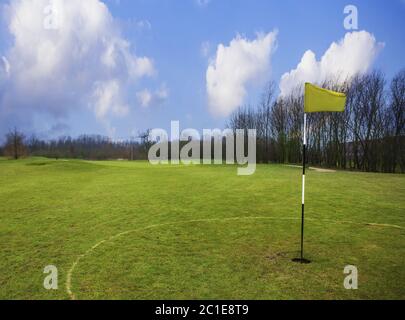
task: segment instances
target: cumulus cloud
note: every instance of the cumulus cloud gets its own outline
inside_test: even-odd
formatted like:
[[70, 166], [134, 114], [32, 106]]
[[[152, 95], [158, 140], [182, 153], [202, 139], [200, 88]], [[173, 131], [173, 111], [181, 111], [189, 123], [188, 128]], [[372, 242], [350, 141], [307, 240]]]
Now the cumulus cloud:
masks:
[[147, 108], [153, 105], [159, 105], [163, 103], [168, 97], [169, 96], [169, 92], [165, 84], [164, 83], [161, 87], [153, 92], [152, 91], [148, 89], [144, 89], [136, 93], [137, 98], [139, 103], [143, 108]]
[[320, 83], [330, 78], [336, 79], [339, 82], [349, 79], [355, 75], [367, 72], [372, 65], [381, 49], [384, 47], [384, 43], [378, 43], [373, 35], [365, 31], [347, 33], [344, 38], [337, 42], [333, 42], [318, 62], [314, 52], [310, 50], [306, 51], [297, 67], [289, 72], [283, 75], [280, 82], [280, 88], [281, 96], [288, 95], [291, 91], [307, 82]]
[[206, 74], [206, 85], [210, 110], [213, 114], [221, 116], [227, 116], [242, 104], [247, 94], [247, 87], [252, 84], [262, 82], [267, 74], [270, 72], [270, 58], [276, 47], [277, 30], [266, 34], [258, 34], [256, 39], [252, 40], [247, 39], [239, 35], [231, 41], [228, 47], [222, 44], [218, 45], [216, 56], [209, 64]]
[[110, 117], [127, 115], [129, 109], [126, 94], [128, 88], [141, 78], [151, 76], [155, 73], [153, 62], [150, 58], [136, 55], [129, 42], [124, 39], [116, 22], [105, 4], [99, 0], [68, 0], [10, 0], [9, 4], [5, 5], [2, 12], [7, 19], [8, 30], [13, 40], [12, 47], [8, 49], [1, 61], [3, 65], [0, 71], [0, 86], [7, 86], [7, 90], [0, 89], [0, 112], [7, 115], [18, 114], [26, 116], [31, 112], [36, 113], [40, 111], [58, 118], [65, 116], [75, 109], [88, 105], [98, 119], [107, 124]]

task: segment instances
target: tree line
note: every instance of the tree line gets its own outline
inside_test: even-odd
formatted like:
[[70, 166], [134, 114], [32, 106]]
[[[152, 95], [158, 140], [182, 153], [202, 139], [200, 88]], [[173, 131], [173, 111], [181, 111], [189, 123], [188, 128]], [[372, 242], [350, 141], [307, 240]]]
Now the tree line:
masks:
[[[405, 69], [396, 74], [388, 86], [384, 75], [380, 72], [374, 71], [364, 75], [358, 75], [343, 83], [339, 83], [333, 80], [329, 80], [319, 85], [324, 88], [347, 93], [347, 103], [345, 113], [320, 113], [308, 114], [308, 164], [315, 166], [339, 169], [347, 169], [376, 172], [405, 172]], [[271, 84], [266, 88], [259, 105], [242, 107], [232, 114], [228, 122], [229, 129], [240, 129], [255, 128], [257, 131], [257, 161], [264, 163], [272, 162], [281, 163], [302, 163], [302, 146], [304, 97], [302, 88], [298, 87], [287, 96], [276, 97], [275, 84]]]
[[[343, 83], [331, 79], [319, 85], [325, 88], [346, 93], [348, 98], [345, 113], [316, 113], [308, 115], [308, 164], [321, 167], [378, 172], [405, 172], [405, 69], [396, 74], [389, 85], [381, 72], [376, 71], [363, 75], [358, 75]], [[241, 107], [231, 115], [227, 125], [228, 129], [257, 129], [257, 163], [288, 163], [299, 164], [302, 160], [302, 139], [304, 100], [303, 89], [299, 86], [287, 96], [277, 97], [274, 83], [270, 83], [266, 88], [258, 105]], [[77, 138], [63, 137], [53, 140], [38, 139], [34, 136], [27, 138], [15, 129], [6, 135], [6, 142], [0, 150], [0, 154], [15, 159], [26, 156], [40, 156], [54, 158], [71, 158], [95, 160], [121, 159], [130, 160], [147, 160], [149, 149], [154, 142], [149, 139], [149, 130], [139, 135], [137, 140], [115, 141], [99, 135], [82, 135]]]
[[21, 132], [15, 129], [6, 135], [6, 141], [0, 152], [5, 156], [13, 159], [17, 159], [28, 156], [46, 157], [51, 158], [58, 159], [62, 158], [67, 159], [106, 160], [115, 160], [119, 159], [128, 160], [146, 160], [150, 146], [148, 131], [139, 135], [136, 140], [114, 141], [110, 138], [99, 135], [82, 135], [76, 138], [68, 137], [62, 137], [52, 140], [45, 140], [32, 136], [28, 138]]

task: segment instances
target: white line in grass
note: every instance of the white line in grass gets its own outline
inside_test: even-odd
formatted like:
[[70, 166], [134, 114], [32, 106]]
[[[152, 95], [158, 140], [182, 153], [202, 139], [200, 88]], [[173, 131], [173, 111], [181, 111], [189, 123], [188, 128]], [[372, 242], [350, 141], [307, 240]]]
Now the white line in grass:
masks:
[[[66, 290], [71, 300], [76, 300], [76, 296], [72, 290], [72, 276], [75, 269], [79, 263], [81, 259], [85, 257], [103, 244], [125, 235], [136, 232], [166, 226], [173, 226], [183, 224], [195, 223], [202, 222], [224, 222], [228, 221], [249, 220], [300, 220], [300, 217], [273, 217], [253, 216], [251, 217], [245, 217], [223, 218], [199, 219], [193, 220], [168, 223], [157, 224], [137, 229], [134, 229], [122, 232], [103, 240], [98, 242], [84, 253], [78, 256], [72, 265], [67, 274], [66, 285]], [[397, 229], [405, 230], [405, 227], [389, 224], [367, 223], [348, 221], [341, 221], [326, 219], [322, 219], [306, 218], [307, 221], [320, 222], [338, 223], [360, 225], [380, 227], [396, 228]]]

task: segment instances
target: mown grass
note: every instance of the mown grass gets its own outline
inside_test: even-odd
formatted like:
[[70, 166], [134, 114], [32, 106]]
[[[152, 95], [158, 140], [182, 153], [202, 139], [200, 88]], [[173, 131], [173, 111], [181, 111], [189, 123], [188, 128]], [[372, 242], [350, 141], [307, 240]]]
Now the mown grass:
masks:
[[[306, 257], [313, 261], [308, 265], [295, 264], [290, 260], [298, 255], [300, 233], [301, 171], [297, 168], [275, 165], [259, 165], [255, 176], [237, 177], [235, 166], [151, 166], [145, 162], [95, 162], [36, 159], [9, 161], [3, 159], [0, 163], [0, 299], [70, 299], [65, 285], [71, 269], [71, 293], [78, 299], [366, 299], [405, 299], [405, 176], [346, 172], [324, 173], [309, 171], [307, 176]], [[59, 290], [49, 292], [43, 288], [43, 268], [48, 265], [57, 265], [59, 273]], [[359, 272], [359, 290], [343, 289], [344, 266], [357, 265]]]

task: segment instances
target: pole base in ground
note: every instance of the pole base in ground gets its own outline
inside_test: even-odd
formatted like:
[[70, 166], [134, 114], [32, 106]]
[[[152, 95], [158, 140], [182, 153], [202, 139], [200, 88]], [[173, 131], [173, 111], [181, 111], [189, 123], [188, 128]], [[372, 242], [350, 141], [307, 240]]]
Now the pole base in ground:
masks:
[[296, 263], [306, 264], [310, 264], [311, 262], [312, 261], [302, 258], [295, 258], [291, 260]]

